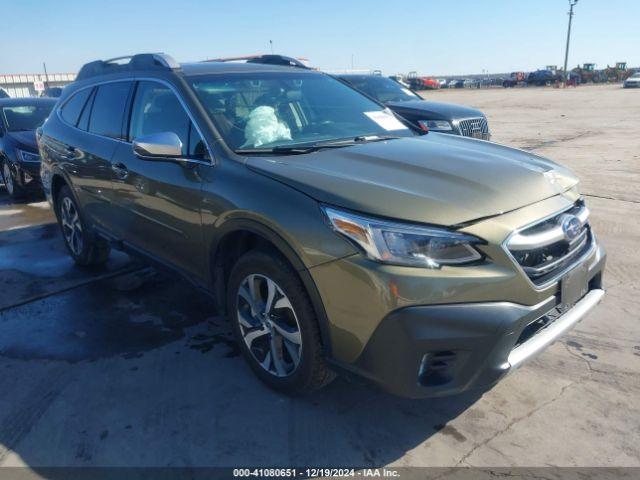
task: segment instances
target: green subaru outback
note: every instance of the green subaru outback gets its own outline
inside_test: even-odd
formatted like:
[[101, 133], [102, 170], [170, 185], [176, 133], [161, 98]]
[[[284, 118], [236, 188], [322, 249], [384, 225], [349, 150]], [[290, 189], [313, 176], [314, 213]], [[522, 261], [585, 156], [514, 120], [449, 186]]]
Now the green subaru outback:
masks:
[[139, 54], [130, 58], [91, 62], [82, 68], [75, 83], [69, 86], [39, 134], [43, 185], [55, 211], [70, 255], [80, 266], [104, 263], [112, 247], [134, 252], [173, 269], [214, 296], [220, 311], [227, 314], [247, 362], [259, 378], [272, 387], [290, 393], [312, 391], [328, 383], [337, 372], [363, 377], [394, 393], [415, 398], [488, 387], [546, 347], [585, 316], [601, 299], [605, 254], [596, 241], [576, 177], [565, 168], [527, 152], [481, 140], [420, 131], [378, 103], [328, 75], [303, 68], [259, 64], [218, 62], [179, 64], [165, 54]]

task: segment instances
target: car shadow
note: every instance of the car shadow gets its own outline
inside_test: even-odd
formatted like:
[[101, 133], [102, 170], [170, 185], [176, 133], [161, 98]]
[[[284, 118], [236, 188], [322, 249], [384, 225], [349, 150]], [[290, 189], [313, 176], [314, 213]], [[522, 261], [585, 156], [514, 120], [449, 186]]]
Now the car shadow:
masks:
[[0, 206], [7, 205], [26, 205], [32, 203], [41, 202], [46, 200], [44, 193], [40, 192], [28, 192], [21, 196], [17, 198], [12, 198], [10, 197], [0, 175]]
[[[440, 399], [410, 400], [394, 397], [374, 387], [339, 378], [320, 392], [300, 397], [288, 397], [268, 389], [259, 382], [242, 359], [226, 319], [217, 316], [211, 298], [177, 276], [141, 266], [121, 274], [93, 279], [19, 304], [0, 307], [0, 388], [4, 392], [0, 400], [0, 465], [21, 464], [54, 478], [46, 467], [136, 466], [173, 467], [234, 466], [383, 466], [398, 460], [416, 447], [427, 448], [429, 438], [438, 432], [461, 444], [468, 440], [449, 423], [481, 398], [482, 391]], [[35, 238], [29, 260], [54, 256], [32, 230], [19, 233]], [[12, 247], [0, 237], [0, 259]], [[58, 235], [47, 227], [31, 227], [46, 231], [50, 242]], [[67, 281], [73, 270], [59, 277], [56, 282]]]

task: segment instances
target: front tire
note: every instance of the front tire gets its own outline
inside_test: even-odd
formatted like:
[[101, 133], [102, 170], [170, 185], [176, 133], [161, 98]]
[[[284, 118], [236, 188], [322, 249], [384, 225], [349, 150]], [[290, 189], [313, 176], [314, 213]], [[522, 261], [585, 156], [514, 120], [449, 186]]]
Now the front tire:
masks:
[[234, 266], [230, 275], [227, 290], [227, 311], [236, 337], [245, 358], [256, 375], [270, 387], [288, 394], [300, 394], [312, 392], [327, 384], [334, 378], [334, 374], [327, 366], [323, 355], [319, 329], [315, 313], [303, 284], [288, 262], [275, 252], [251, 251], [241, 257]]
[[65, 185], [60, 190], [56, 198], [55, 207], [58, 220], [63, 236], [64, 241], [68, 251], [76, 264], [84, 267], [101, 265], [105, 263], [108, 258], [110, 251], [109, 243], [99, 238], [87, 227], [76, 201], [69, 187]]
[[20, 186], [17, 182], [10, 165], [7, 160], [2, 161], [1, 169], [3, 181], [9, 197], [13, 199], [20, 198], [24, 193]]

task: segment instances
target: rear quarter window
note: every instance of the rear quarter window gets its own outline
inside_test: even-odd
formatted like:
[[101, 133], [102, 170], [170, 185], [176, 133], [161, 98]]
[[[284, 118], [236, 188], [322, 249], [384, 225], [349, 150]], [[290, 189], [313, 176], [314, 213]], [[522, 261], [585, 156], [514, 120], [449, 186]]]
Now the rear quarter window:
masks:
[[122, 125], [130, 89], [133, 82], [126, 82], [117, 82], [99, 85], [94, 99], [89, 122], [89, 131], [96, 134], [118, 139], [122, 138]]
[[74, 94], [62, 107], [60, 111], [61, 116], [64, 121], [76, 127], [80, 115], [92, 90], [91, 88], [86, 88]]
[[95, 88], [91, 90], [91, 94], [88, 99], [83, 109], [77, 124], [77, 128], [86, 131], [88, 130], [90, 114], [92, 109], [93, 101], [95, 97], [96, 90]]

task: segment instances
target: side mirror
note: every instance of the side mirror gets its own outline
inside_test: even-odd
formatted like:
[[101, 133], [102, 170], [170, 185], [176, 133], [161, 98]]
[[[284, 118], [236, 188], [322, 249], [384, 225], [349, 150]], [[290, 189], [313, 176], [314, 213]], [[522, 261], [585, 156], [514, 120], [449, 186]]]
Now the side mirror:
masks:
[[173, 132], [161, 132], [137, 137], [133, 142], [133, 150], [136, 155], [142, 158], [180, 158], [183, 156], [182, 151], [182, 143], [179, 137]]

